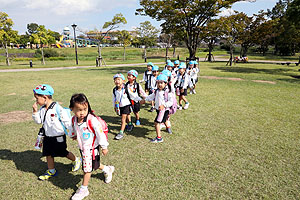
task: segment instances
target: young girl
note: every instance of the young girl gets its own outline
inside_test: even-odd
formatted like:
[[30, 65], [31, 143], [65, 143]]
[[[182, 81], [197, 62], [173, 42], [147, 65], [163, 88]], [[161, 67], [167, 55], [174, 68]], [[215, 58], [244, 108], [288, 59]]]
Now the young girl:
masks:
[[[45, 84], [41, 84], [33, 89], [34, 95], [36, 100], [32, 107], [33, 108], [33, 112], [32, 116], [34, 121], [39, 124], [43, 124], [39, 134], [42, 133], [44, 139], [43, 142], [43, 151], [42, 156], [46, 156], [47, 163], [48, 169], [44, 174], [38, 177], [39, 180], [46, 180], [57, 175], [57, 172], [55, 168], [54, 157], [65, 157], [72, 161], [73, 165], [72, 171], [76, 171], [80, 168], [81, 162], [81, 158], [76, 158], [72, 152], [67, 151], [66, 137], [63, 126], [68, 127], [71, 125], [71, 119], [62, 107], [57, 103], [52, 100], [54, 92], [53, 88], [49, 85]], [[42, 106], [39, 110], [37, 105]], [[60, 117], [59, 119], [58, 114]]]
[[[159, 73], [159, 67], [157, 66], [153, 66], [152, 69], [152, 76], [151, 76], [149, 81], [150, 81], [149, 95], [150, 95], [155, 91], [157, 87], [156, 78], [158, 77]], [[151, 102], [151, 107], [149, 111], [149, 112], [153, 112], [154, 110], [154, 101]]]
[[135, 70], [130, 70], [129, 72], [128, 70], [127, 77], [128, 81], [125, 85], [125, 86], [129, 93], [131, 100], [131, 102], [134, 115], [135, 113], [136, 119], [136, 125], [139, 126], [140, 124], [140, 118], [139, 113], [140, 109], [140, 105], [139, 101], [140, 101], [143, 99], [139, 96], [141, 96], [144, 98], [146, 98], [148, 96], [145, 92], [136, 81], [136, 79], [138, 76], [138, 72]]
[[[146, 98], [145, 100], [148, 101], [155, 101], [155, 110], [156, 108], [157, 115], [154, 121], [155, 122], [155, 126], [157, 137], [151, 140], [152, 143], [156, 143], [163, 142], [163, 139], [161, 135], [160, 128], [160, 124], [162, 123], [166, 123], [167, 120], [169, 115], [169, 109], [173, 104], [173, 93], [169, 91], [168, 92], [167, 99], [165, 99], [165, 90], [167, 90], [167, 83], [168, 79], [166, 75], [162, 74], [160, 74], [157, 78], [157, 90]], [[167, 123], [165, 127], [168, 127]]]
[[182, 110], [182, 99], [185, 103], [184, 109], [188, 109], [189, 105], [189, 103], [186, 98], [187, 94], [187, 90], [189, 77], [187, 73], [185, 71], [186, 68], [185, 63], [181, 63], [179, 67], [178, 68], [177, 80], [175, 84], [176, 92], [179, 97], [179, 110]]
[[140, 83], [145, 82], [145, 91], [148, 92], [149, 92], [150, 84], [150, 80], [149, 82], [150, 78], [151, 74], [152, 76], [152, 67], [154, 66], [152, 62], [148, 62], [150, 63], [147, 63], [147, 69], [144, 73], [143, 78], [144, 79], [140, 80]]
[[121, 140], [124, 136], [124, 131], [126, 126], [126, 122], [128, 123], [127, 126], [127, 131], [132, 131], [133, 127], [130, 114], [132, 110], [130, 99], [131, 98], [129, 93], [124, 83], [125, 79], [124, 75], [120, 74], [116, 74], [113, 78], [116, 87], [113, 90], [113, 92], [112, 99], [115, 112], [120, 116], [121, 116], [121, 128], [119, 133], [115, 137], [116, 140]]
[[[92, 111], [89, 103], [87, 97], [83, 94], [74, 94], [70, 100], [70, 108], [75, 115], [72, 120], [74, 125], [69, 129], [72, 130], [72, 138], [77, 138], [78, 144], [83, 160], [83, 164], [82, 168], [84, 172], [83, 180], [82, 184], [75, 193], [72, 198], [74, 200], [82, 199], [89, 195], [88, 187], [88, 183], [90, 179], [92, 170], [100, 169], [104, 173], [105, 183], [109, 183], [112, 179], [112, 174], [114, 171], [114, 166], [107, 166], [100, 163], [100, 146], [101, 148], [102, 155], [106, 155], [108, 152], [107, 148], [109, 144], [107, 140], [107, 137], [103, 131], [102, 126]], [[94, 132], [89, 129], [89, 122]]]
[[190, 94], [196, 94], [195, 87], [196, 89], [196, 84], [198, 81], [198, 76], [199, 68], [197, 67], [198, 63], [197, 61], [194, 61], [194, 63], [190, 71], [190, 82], [189, 86], [190, 90]]

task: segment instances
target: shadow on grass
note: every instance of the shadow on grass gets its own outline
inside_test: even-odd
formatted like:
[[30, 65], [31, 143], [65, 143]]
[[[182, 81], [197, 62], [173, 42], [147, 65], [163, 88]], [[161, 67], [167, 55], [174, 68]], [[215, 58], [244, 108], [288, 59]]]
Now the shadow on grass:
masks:
[[[0, 152], [0, 159], [3, 160], [10, 160], [14, 162], [17, 169], [24, 172], [29, 172], [35, 174], [37, 178], [42, 174], [44, 173], [47, 167], [47, 163], [42, 161], [41, 158], [41, 152], [32, 150], [28, 150], [23, 152], [12, 152], [11, 150], [7, 149], [1, 149]], [[66, 165], [58, 162], [56, 162], [55, 167], [58, 171], [58, 176], [50, 179], [48, 180], [56, 186], [60, 187], [62, 189], [66, 189], [70, 188], [74, 190], [74, 191], [77, 189], [76, 184], [80, 182], [82, 178], [82, 175], [75, 175], [71, 174], [72, 163]]]

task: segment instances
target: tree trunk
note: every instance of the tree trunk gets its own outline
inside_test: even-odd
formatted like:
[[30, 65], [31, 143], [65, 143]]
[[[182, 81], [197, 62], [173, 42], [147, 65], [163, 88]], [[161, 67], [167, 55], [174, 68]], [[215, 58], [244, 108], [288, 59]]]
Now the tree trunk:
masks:
[[9, 53], [8, 52], [7, 43], [5, 43], [5, 47], [6, 61], [6, 65], [9, 66], [10, 66]]
[[144, 48], [144, 58], [146, 59], [147, 58], [146, 51], [146, 45]]
[[98, 56], [97, 61], [98, 59], [97, 65], [98, 63], [97, 67], [101, 67], [102, 63], [102, 57], [101, 52], [102, 48], [100, 42], [98, 44]]
[[232, 66], [233, 54], [233, 48], [231, 44], [230, 49], [230, 61], [229, 59], [230, 66]]
[[124, 45], [123, 57], [123, 61], [127, 60], [126, 59], [126, 47]]
[[168, 53], [169, 47], [167, 45], [166, 50], [165, 61], [167, 61], [168, 57]]
[[208, 58], [208, 62], [212, 62], [212, 53], [211, 53], [213, 49], [213, 47], [212, 43], [209, 43], [208, 45], [209, 49]]
[[173, 46], [173, 57], [176, 57], [176, 48], [177, 47]]
[[41, 47], [42, 59], [42, 64], [45, 65], [44, 51], [42, 50], [44, 50], [43, 45], [42, 43]]

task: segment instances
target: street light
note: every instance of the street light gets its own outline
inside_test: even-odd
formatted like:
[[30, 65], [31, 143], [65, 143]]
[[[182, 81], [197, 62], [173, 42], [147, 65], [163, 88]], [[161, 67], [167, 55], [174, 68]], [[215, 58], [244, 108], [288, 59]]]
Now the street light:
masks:
[[73, 27], [74, 31], [74, 37], [75, 43], [75, 47], [76, 61], [76, 65], [78, 65], [78, 61], [77, 50], [77, 45], [76, 38], [76, 34], [75, 30], [77, 26], [76, 24], [72, 24], [71, 26]]

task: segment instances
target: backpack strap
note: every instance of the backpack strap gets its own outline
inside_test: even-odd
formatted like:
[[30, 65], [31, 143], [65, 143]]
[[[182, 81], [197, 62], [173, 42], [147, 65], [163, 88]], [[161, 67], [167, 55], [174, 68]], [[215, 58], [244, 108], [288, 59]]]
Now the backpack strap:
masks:
[[92, 115], [90, 114], [88, 114], [87, 121], [87, 125], [89, 130], [91, 130], [94, 134], [92, 145], [92, 157], [94, 161], [95, 159], [95, 150], [94, 152], [95, 147], [94, 144], [95, 146], [96, 135], [95, 131], [92, 125]]
[[68, 132], [66, 128], [61, 119], [59, 106], [60, 106], [57, 102], [56, 110], [56, 114], [57, 112], [58, 119], [60, 122], [63, 128], [65, 134], [68, 135]]

